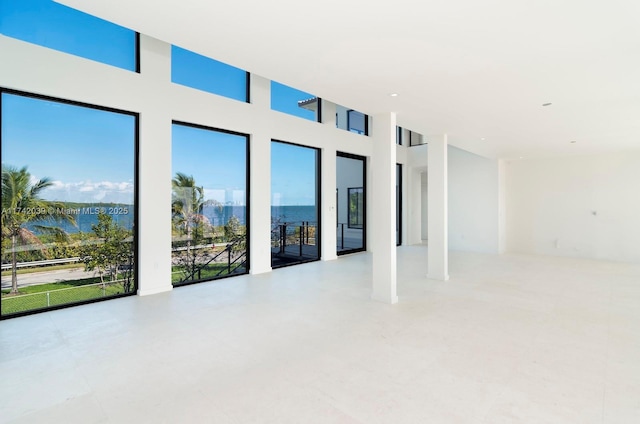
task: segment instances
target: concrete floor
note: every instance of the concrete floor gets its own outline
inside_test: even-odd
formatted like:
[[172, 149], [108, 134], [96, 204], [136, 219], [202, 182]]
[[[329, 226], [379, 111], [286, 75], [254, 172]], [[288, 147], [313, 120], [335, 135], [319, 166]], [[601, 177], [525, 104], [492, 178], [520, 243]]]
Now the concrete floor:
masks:
[[145, 297], [131, 297], [0, 322], [0, 423], [287, 423], [640, 423], [640, 266], [576, 259], [507, 255], [501, 256], [451, 252], [449, 282], [426, 280], [426, 247], [414, 246], [398, 248], [398, 304], [392, 306], [370, 301], [371, 254], [355, 254], [329, 262], [317, 262], [280, 269], [268, 274], [232, 278], [180, 288], [169, 293]]

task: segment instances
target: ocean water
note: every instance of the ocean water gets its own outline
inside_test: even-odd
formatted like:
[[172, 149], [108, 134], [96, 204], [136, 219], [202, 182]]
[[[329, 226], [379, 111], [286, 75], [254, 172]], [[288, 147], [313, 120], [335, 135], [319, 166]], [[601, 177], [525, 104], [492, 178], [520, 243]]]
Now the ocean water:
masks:
[[298, 223], [303, 221], [307, 221], [311, 223], [318, 223], [316, 206], [271, 206], [271, 215], [272, 221], [291, 223]]
[[[298, 223], [303, 221], [307, 221], [315, 223], [317, 221], [316, 206], [271, 206], [271, 217], [272, 221], [292, 223]], [[225, 225], [232, 216], [237, 217], [241, 225], [246, 225], [246, 206], [226, 206], [220, 207], [212, 206], [204, 207], [203, 215], [208, 218], [209, 222], [215, 226]]]
[[[26, 228], [37, 233], [36, 225], [56, 226], [64, 229], [67, 233], [86, 232], [91, 232], [93, 227], [97, 222], [97, 207], [92, 206], [80, 209], [74, 215], [77, 225], [76, 227], [66, 222], [34, 222], [27, 224]], [[271, 206], [271, 222], [290, 223], [298, 223], [304, 221], [312, 223], [317, 223], [316, 206]], [[232, 216], [237, 217], [241, 225], [246, 225], [246, 206], [226, 206], [220, 207], [208, 206], [203, 209], [203, 215], [207, 217], [211, 225], [218, 226], [225, 225]], [[134, 224], [134, 206], [120, 206], [111, 208], [105, 206], [104, 211], [111, 216], [115, 222], [127, 229], [132, 229]]]

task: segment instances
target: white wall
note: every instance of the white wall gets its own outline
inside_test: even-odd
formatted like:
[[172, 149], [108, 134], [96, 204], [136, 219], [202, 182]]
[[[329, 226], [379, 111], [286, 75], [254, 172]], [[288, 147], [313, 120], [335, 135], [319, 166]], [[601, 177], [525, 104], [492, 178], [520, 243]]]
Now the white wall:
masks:
[[448, 152], [448, 175], [449, 245], [449, 249], [487, 253], [498, 253], [499, 235], [499, 186], [498, 161], [485, 158], [449, 145]]
[[508, 251], [535, 254], [570, 256], [640, 263], [640, 151], [624, 153], [539, 160], [525, 160], [506, 162], [506, 227]]
[[[486, 253], [498, 253], [499, 245], [499, 161], [482, 157], [449, 145], [448, 151], [448, 249]], [[408, 156], [410, 165], [414, 171], [420, 171], [421, 201], [421, 228], [408, 231], [418, 231], [423, 240], [428, 238], [427, 229], [427, 198], [428, 184], [426, 171], [428, 148], [428, 144], [409, 148]], [[417, 221], [412, 219], [413, 226], [417, 225]]]

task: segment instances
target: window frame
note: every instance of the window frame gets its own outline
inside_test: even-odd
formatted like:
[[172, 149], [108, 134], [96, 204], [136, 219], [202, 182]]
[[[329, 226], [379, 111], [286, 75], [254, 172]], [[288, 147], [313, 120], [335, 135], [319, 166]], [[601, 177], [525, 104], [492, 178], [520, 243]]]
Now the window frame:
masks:
[[140, 113], [110, 107], [45, 95], [7, 88], [0, 85], [0, 151], [2, 144], [2, 114], [3, 108], [2, 99], [4, 94], [20, 96], [43, 101], [52, 102], [130, 116], [134, 118], [134, 132], [133, 139], [134, 167], [133, 171], [134, 187], [133, 225], [132, 229], [133, 235], [132, 249], [133, 253], [133, 272], [135, 276], [133, 289], [129, 292], [116, 294], [105, 297], [85, 300], [19, 312], [7, 315], [3, 314], [0, 306], [0, 321], [13, 318], [51, 311], [63, 309], [136, 295], [139, 288], [139, 207], [139, 157], [140, 125]]
[[[277, 269], [312, 262], [320, 261], [322, 258], [322, 189], [322, 149], [315, 147], [287, 141], [281, 139], [271, 138], [269, 143], [280, 143], [314, 150], [316, 158], [315, 162], [316, 166], [315, 180], [317, 224], [316, 231], [316, 235], [317, 257], [310, 259], [302, 259], [299, 261], [273, 266], [273, 258], [271, 258], [271, 263], [272, 269]], [[270, 208], [273, 207], [270, 197]]]
[[[362, 112], [357, 111], [353, 109], [347, 109], [347, 131], [353, 133], [360, 135], [369, 136], [369, 116]], [[351, 123], [351, 113], [354, 112], [363, 115], [363, 133], [358, 130], [352, 130]]]
[[181, 287], [201, 283], [214, 281], [249, 274], [250, 272], [251, 259], [250, 236], [251, 232], [250, 219], [250, 180], [250, 135], [245, 133], [219, 128], [177, 120], [172, 120], [172, 125], [178, 125], [201, 130], [210, 131], [244, 137], [246, 145], [245, 166], [246, 190], [245, 220], [246, 234], [246, 259], [245, 272], [239, 273], [228, 274], [212, 278], [205, 278], [176, 283], [172, 283], [172, 287]]

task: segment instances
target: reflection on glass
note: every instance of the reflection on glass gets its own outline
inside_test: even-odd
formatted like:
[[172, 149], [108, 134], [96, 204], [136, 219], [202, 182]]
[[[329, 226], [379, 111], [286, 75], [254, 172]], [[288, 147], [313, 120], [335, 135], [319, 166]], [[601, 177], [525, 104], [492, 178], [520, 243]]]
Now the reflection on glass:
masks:
[[337, 233], [337, 253], [342, 254], [365, 250], [366, 204], [364, 183], [365, 179], [365, 158], [339, 152], [336, 160], [336, 179], [338, 196], [337, 201], [337, 216], [338, 220]]
[[421, 145], [426, 143], [425, 137], [421, 134], [413, 131], [408, 131], [409, 133], [409, 145], [412, 146], [416, 146]]
[[10, 37], [118, 67], [136, 72], [137, 62], [136, 32], [130, 30], [55, 2], [51, 0], [2, 0], [0, 10], [0, 33]]
[[364, 194], [362, 186], [357, 188], [348, 188], [348, 224], [349, 228], [363, 229], [364, 213]]
[[2, 182], [2, 269], [10, 275], [2, 276], [2, 293], [1, 312], [3, 316], [50, 308], [135, 292], [135, 195], [135, 140], [136, 116], [4, 92], [1, 96]]
[[336, 127], [351, 132], [363, 135], [369, 135], [369, 116], [363, 113], [340, 105], [336, 105]]
[[247, 252], [248, 233], [247, 228], [247, 152], [248, 136], [182, 124], [174, 123], [172, 130], [172, 202], [171, 206], [172, 220], [172, 284], [181, 285], [244, 273], [248, 273]]
[[319, 243], [319, 221], [318, 198], [319, 168], [319, 153], [317, 149], [273, 141], [271, 145], [271, 242], [272, 268], [320, 259]]
[[358, 134], [366, 135], [366, 115], [362, 113], [353, 110], [349, 110], [347, 115], [348, 125], [348, 129], [350, 132], [354, 132]]

